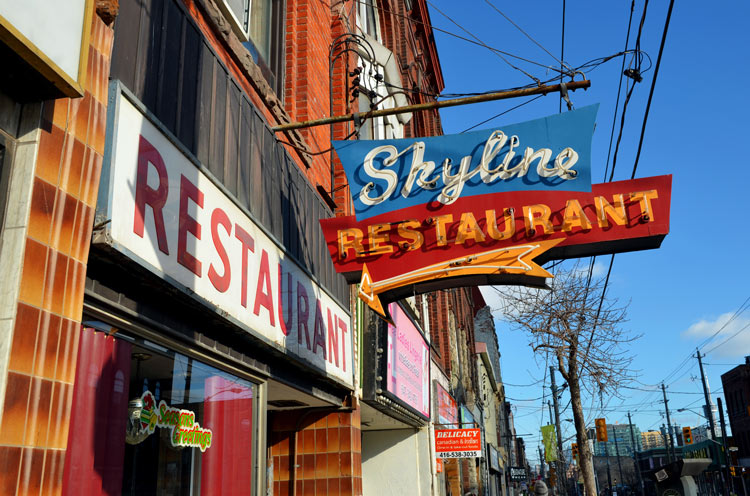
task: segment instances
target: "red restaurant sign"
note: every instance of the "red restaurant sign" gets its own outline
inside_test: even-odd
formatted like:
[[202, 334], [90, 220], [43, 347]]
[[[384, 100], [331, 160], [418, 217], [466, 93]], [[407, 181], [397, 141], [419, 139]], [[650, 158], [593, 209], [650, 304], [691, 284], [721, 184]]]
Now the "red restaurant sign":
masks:
[[451, 429], [435, 430], [435, 449], [437, 458], [458, 458], [481, 457], [481, 434], [480, 429], [476, 428], [470, 429]]
[[381, 214], [358, 222], [353, 216], [320, 220], [336, 270], [345, 275], [350, 282], [361, 282], [360, 295], [375, 310], [383, 309], [379, 299], [392, 300], [416, 293], [468, 284], [543, 284], [543, 278], [552, 276], [536, 264], [553, 260], [657, 248], [669, 231], [669, 224], [672, 177], [668, 175], [592, 185], [591, 192], [561, 191], [517, 191], [462, 197], [448, 205], [431, 202]]

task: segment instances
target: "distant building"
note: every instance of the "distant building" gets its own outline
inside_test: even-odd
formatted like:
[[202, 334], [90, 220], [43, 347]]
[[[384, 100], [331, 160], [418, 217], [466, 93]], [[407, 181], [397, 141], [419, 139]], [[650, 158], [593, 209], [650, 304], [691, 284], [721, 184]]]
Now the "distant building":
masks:
[[[704, 426], [699, 426], [691, 428], [693, 440], [693, 445], [713, 438], [710, 434], [711, 434], [710, 430], [707, 426], [703, 425]], [[717, 418], [717, 424], [718, 422], [718, 416]]]
[[619, 453], [622, 457], [623, 455], [632, 456], [634, 451], [633, 438], [636, 444], [635, 448], [638, 452], [642, 450], [642, 439], [640, 429], [633, 424], [631, 437], [631, 426], [628, 424], [616, 424], [612, 425], [607, 425], [608, 442], [596, 442], [594, 454], [597, 456], [615, 456]]
[[641, 433], [642, 445], [643, 450], [648, 450], [656, 448], [665, 446], [664, 439], [660, 431], [647, 431]]
[[722, 383], [724, 390], [725, 406], [733, 437], [733, 444], [739, 449], [738, 454], [741, 464], [750, 466], [750, 356], [745, 356], [745, 363], [732, 369], [721, 376]]

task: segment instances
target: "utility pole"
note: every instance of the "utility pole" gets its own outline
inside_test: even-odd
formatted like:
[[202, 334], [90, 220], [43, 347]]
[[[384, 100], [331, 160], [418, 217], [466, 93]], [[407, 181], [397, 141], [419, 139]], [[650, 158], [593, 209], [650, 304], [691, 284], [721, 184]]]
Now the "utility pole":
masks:
[[615, 443], [618, 468], [620, 476], [620, 484], [624, 484], [622, 468], [619, 451], [618, 436], [616, 427], [613, 424], [613, 431]]
[[555, 370], [553, 366], [550, 366], [551, 387], [552, 391], [552, 397], [554, 408], [556, 432], [557, 432], [558, 463], [558, 477], [565, 481], [565, 463], [562, 442], [562, 434], [561, 430], [558, 400], [557, 390], [555, 378]]
[[711, 433], [711, 438], [715, 438], [716, 434], [716, 429], [715, 422], [712, 409], [705, 376], [702, 363], [702, 357], [698, 348], [696, 356], [698, 360], [700, 370], [701, 378], [706, 405], [707, 415], [709, 422]]
[[300, 122], [281, 124], [272, 128], [273, 132], [278, 132], [356, 120], [355, 118], [363, 120], [374, 117], [378, 117], [418, 111], [430, 110], [491, 101], [535, 95], [587, 89], [592, 84], [587, 79], [583, 81], [571, 81], [567, 83], [554, 85], [545, 85], [513, 90], [509, 90], [447, 100], [434, 101], [393, 108], [373, 110], [365, 112], [357, 112], [344, 115], [327, 117]]
[[[605, 454], [607, 469], [607, 476], [608, 490], [611, 495], [612, 489], [611, 470], [610, 465], [608, 445], [607, 441], [604, 446], [605, 450]], [[601, 389], [600, 392], [600, 405], [603, 413], [604, 410], [603, 403], [603, 394]]]
[[[722, 446], [724, 453], [725, 463], [724, 478], [730, 482], [731, 492], [733, 495], [735, 491], [734, 486], [734, 481], [730, 474], [730, 459], [727, 444], [727, 440], [726, 427], [723, 408], [722, 400], [719, 396], [717, 400], [722, 439]], [[725, 493], [726, 491], [726, 481], [725, 483]]]
[[669, 459], [669, 455], [670, 447], [672, 450], [672, 458], [676, 461], [677, 459], [674, 450], [674, 446], [672, 441], [673, 437], [669, 411], [668, 406], [668, 402], [666, 394], [666, 388], [663, 382], [662, 384], [662, 388], [665, 407], [667, 423], [667, 429], [668, 439], [666, 440], [669, 444], [667, 448], [668, 457]]
[[644, 496], [644, 485], [640, 468], [640, 465], [637, 456], [637, 446], [633, 430], [633, 426], [630, 412], [628, 412], [628, 417], [630, 429], [631, 440], [633, 447], [633, 455], [635, 466], [636, 471], [638, 475], [639, 484], [640, 488], [640, 492], [641, 496]]

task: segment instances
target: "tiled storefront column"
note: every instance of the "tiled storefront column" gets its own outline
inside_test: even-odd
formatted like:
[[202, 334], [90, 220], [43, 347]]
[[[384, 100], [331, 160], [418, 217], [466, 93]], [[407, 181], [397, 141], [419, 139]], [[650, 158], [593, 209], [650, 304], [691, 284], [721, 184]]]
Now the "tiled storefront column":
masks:
[[34, 175], [19, 294], [12, 336], [5, 397], [0, 428], [0, 494], [60, 494], [61, 487], [82, 310], [84, 282], [105, 139], [107, 88], [113, 31], [94, 15], [84, 98], [45, 101]]
[[[276, 414], [272, 422], [269, 443], [271, 447], [271, 460], [273, 464], [273, 473], [274, 495], [293, 495], [292, 485], [296, 485], [296, 496], [340, 495], [345, 496], [362, 494], [360, 410], [352, 412], [317, 413], [313, 412], [288, 412]], [[296, 457], [296, 476], [292, 458]]]

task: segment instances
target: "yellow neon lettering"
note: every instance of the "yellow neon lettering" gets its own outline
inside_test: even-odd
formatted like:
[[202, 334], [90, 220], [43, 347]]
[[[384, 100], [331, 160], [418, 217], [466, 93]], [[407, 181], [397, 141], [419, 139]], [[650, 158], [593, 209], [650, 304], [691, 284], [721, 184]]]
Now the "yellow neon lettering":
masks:
[[485, 242], [485, 237], [474, 216], [471, 212], [464, 212], [461, 216], [455, 243], [458, 244], [463, 244], [467, 239], [471, 239], [476, 242]]
[[438, 246], [445, 246], [447, 243], [446, 228], [446, 224], [452, 222], [453, 218], [452, 214], [447, 214], [435, 217], [434, 217], [436, 236]]
[[642, 221], [652, 222], [655, 220], [651, 204], [651, 200], [658, 198], [658, 192], [655, 190], [649, 190], [645, 191], [630, 193], [630, 201], [639, 201]]
[[611, 204], [602, 196], [595, 197], [594, 201], [599, 227], [604, 228], [610, 227], [608, 217], [618, 225], [626, 225], [627, 221], [627, 216], [625, 208], [625, 202], [622, 194], [615, 194], [613, 197], [613, 203]]
[[554, 228], [549, 219], [551, 212], [549, 206], [542, 204], [534, 204], [536, 205], [524, 206], [523, 209], [526, 234], [533, 237], [536, 233], [535, 227], [538, 225], [542, 227], [543, 234], [550, 234], [554, 232]]
[[583, 230], [591, 230], [591, 224], [578, 200], [572, 199], [567, 201], [563, 219], [562, 230], [569, 233], [573, 227], [579, 227]]
[[388, 244], [390, 240], [390, 235], [387, 233], [390, 231], [391, 225], [386, 223], [387, 224], [376, 224], [368, 226], [368, 238], [370, 250], [369, 253], [371, 255], [389, 253], [393, 252], [394, 250], [392, 246]]
[[506, 209], [503, 216], [504, 220], [504, 229], [501, 233], [498, 229], [495, 209], [485, 211], [488, 235], [495, 240], [510, 239], [515, 233], [515, 223], [512, 209]]
[[412, 219], [402, 222], [398, 226], [398, 235], [406, 240], [406, 250], [411, 251], [419, 249], [424, 244], [424, 238], [423, 233], [415, 229], [420, 227], [421, 224], [417, 220]]
[[362, 244], [363, 232], [357, 228], [349, 228], [347, 229], [342, 229], [338, 231], [338, 256], [340, 261], [348, 257], [348, 250], [353, 249], [355, 253], [355, 258], [363, 255], [365, 250]]

